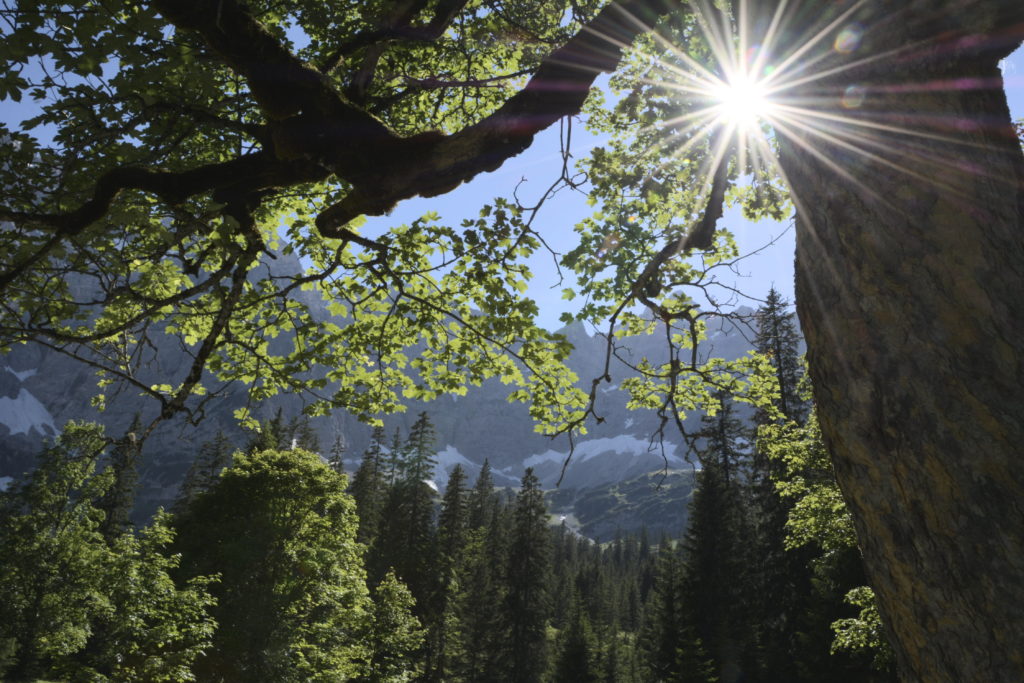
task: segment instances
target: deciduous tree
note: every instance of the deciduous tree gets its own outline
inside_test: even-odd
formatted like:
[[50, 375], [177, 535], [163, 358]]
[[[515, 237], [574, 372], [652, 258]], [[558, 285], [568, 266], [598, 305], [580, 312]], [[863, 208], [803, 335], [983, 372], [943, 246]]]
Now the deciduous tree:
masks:
[[[493, 374], [526, 386], [537, 415], [558, 429], [582, 420], [583, 397], [559, 363], [566, 344], [532, 325], [533, 302], [515, 294], [527, 281], [522, 259], [541, 244], [517, 205], [495, 201], [460, 230], [425, 219], [374, 238], [359, 233], [360, 215], [384, 213], [405, 197], [439, 195], [525, 149], [539, 130], [580, 110], [598, 73], [614, 69], [636, 38], [621, 107], [660, 159], [622, 158], [628, 146], [594, 158], [595, 191], [618, 187], [620, 201], [580, 232], [586, 247], [570, 258], [599, 311], [615, 316], [637, 301], [698, 337], [700, 317], [675, 288], [702, 274], [675, 256], [715, 246], [728, 255], [728, 237], [713, 235], [730, 179], [748, 170], [743, 150], [715, 125], [684, 131], [685, 114], [706, 105], [685, 88], [653, 79], [657, 59], [706, 79], [724, 73], [711, 49], [730, 43], [730, 20], [749, 31], [736, 42], [762, 45], [761, 66], [772, 66], [792, 119], [779, 118], [764, 156], [776, 158], [797, 210], [797, 297], [822, 428], [904, 676], [934, 680], [1018, 680], [1024, 676], [1024, 630], [1004, 628], [1024, 602], [1021, 494], [1024, 490], [1017, 454], [1024, 435], [1020, 320], [1024, 159], [1002, 95], [999, 61], [1020, 43], [1024, 8], [1018, 0], [813, 2], [707, 3], [698, 21], [691, 5], [654, 0], [595, 2], [437, 2], [361, 3], [158, 0], [119, 12], [86, 3], [8, 2], [0, 94], [33, 99], [40, 109], [27, 131], [5, 126], [0, 217], [11, 225], [0, 238], [3, 346], [30, 338], [91, 363], [159, 403], [161, 418], [203, 408], [204, 372], [249, 384], [256, 400], [284, 390], [328, 389], [314, 409], [343, 406], [363, 416], [397, 406], [400, 394], [426, 399]], [[157, 329], [179, 336], [192, 360], [164, 384], [148, 384], [135, 371]], [[717, 371], [672, 357], [660, 405], [667, 420], [686, 406], [678, 392], [683, 367], [701, 376]], [[348, 323], [317, 326], [297, 294], [304, 285], [321, 289]], [[314, 264], [311, 272], [276, 278], [258, 262], [276, 244]], [[779, 183], [757, 172], [746, 205], [753, 214], [779, 213]], [[269, 341], [286, 330], [298, 339], [286, 353], [273, 352]], [[665, 140], [677, 140], [687, 154], [672, 153]], [[420, 343], [414, 362], [405, 350]]]

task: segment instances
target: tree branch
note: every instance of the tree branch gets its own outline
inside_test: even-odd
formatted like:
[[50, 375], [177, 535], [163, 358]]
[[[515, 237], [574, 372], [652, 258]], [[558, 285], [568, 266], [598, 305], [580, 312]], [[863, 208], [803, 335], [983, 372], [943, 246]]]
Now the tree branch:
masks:
[[429, 197], [443, 194], [480, 173], [496, 170], [508, 159], [524, 151], [532, 142], [535, 135], [564, 116], [578, 114], [597, 75], [616, 69], [624, 49], [638, 35], [651, 29], [664, 5], [657, 0], [620, 0], [608, 5], [572, 39], [544, 59], [526, 86], [492, 114], [478, 123], [449, 136], [426, 134], [398, 141], [382, 155], [378, 152], [375, 172], [362, 181], [349, 177], [339, 167], [334, 170], [356, 186], [347, 197], [317, 217], [317, 226], [324, 235], [331, 236], [347, 222], [363, 214], [379, 215], [391, 209], [398, 201], [418, 195]]

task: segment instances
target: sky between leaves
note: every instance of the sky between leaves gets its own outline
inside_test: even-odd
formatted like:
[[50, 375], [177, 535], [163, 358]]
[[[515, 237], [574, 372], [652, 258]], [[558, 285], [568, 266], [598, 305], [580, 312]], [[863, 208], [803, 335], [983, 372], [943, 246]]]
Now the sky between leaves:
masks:
[[[401, 202], [390, 216], [370, 218], [364, 232], [384, 231], [391, 226], [409, 223], [432, 210], [450, 225], [476, 216], [481, 206], [499, 196], [510, 197], [515, 190], [523, 205], [533, 205], [561, 172], [562, 158], [559, 126], [554, 126], [539, 135], [528, 151], [509, 160], [497, 171], [481, 175], [446, 195], [429, 199], [417, 198]], [[753, 298], [728, 302], [726, 308], [742, 305], [756, 306], [772, 285], [789, 301], [794, 300], [794, 266], [795, 236], [791, 218], [781, 222], [766, 220], [755, 223], [743, 218], [738, 206], [727, 209], [718, 226], [733, 231], [741, 254], [747, 255], [734, 277], [734, 286]], [[574, 225], [592, 212], [584, 192], [564, 189], [545, 203], [535, 223], [537, 230], [556, 252], [567, 252], [577, 244]], [[539, 302], [538, 324], [551, 329], [560, 328], [559, 315], [565, 311], [576, 311], [582, 302], [562, 300], [561, 290], [574, 284], [571, 273], [563, 269], [560, 275], [549, 252], [536, 253], [530, 265], [535, 277], [527, 294]], [[1014, 120], [1024, 118], [1024, 46], [1005, 59], [1003, 67], [1005, 90]], [[571, 150], [574, 160], [585, 158], [591, 148], [605, 142], [584, 129], [581, 120], [572, 125]]]
[[[534, 205], [561, 172], [563, 128], [554, 125], [540, 134], [526, 152], [507, 161], [497, 171], [483, 174], [445, 195], [428, 199], [416, 198], [401, 202], [390, 215], [370, 218], [361, 231], [367, 234], [381, 233], [394, 226], [410, 223], [428, 212], [436, 212], [447, 224], [458, 224], [462, 219], [476, 217], [482, 205], [500, 197], [512, 197], [514, 192], [524, 206]], [[781, 222], [766, 220], [754, 223], [743, 218], [738, 207], [728, 208], [717, 226], [732, 231], [743, 258], [731, 284], [751, 298], [745, 300], [739, 297], [723, 302], [726, 309], [742, 305], [755, 306], [772, 285], [789, 301], [794, 299], [793, 264], [795, 237], [791, 218]], [[583, 301], [567, 301], [562, 298], [562, 289], [576, 284], [571, 273], [556, 266], [556, 257], [543, 249], [533, 256], [530, 266], [535, 276], [527, 293], [538, 302], [538, 324], [549, 329], [561, 328], [559, 317], [564, 311], [576, 312]], [[579, 190], [563, 189], [545, 202], [533, 226], [556, 252], [565, 253], [578, 244], [574, 225], [594, 211], [587, 203], [586, 185]], [[1005, 87], [1012, 117], [1016, 120], [1024, 118], [1024, 46], [1004, 60], [1003, 70]], [[572, 163], [585, 158], [593, 147], [603, 144], [606, 138], [597, 137], [586, 130], [581, 119], [571, 125], [571, 145]], [[13, 127], [38, 113], [28, 98], [19, 104], [7, 99], [0, 101], [0, 121]], [[606, 75], [598, 81], [606, 91], [608, 79]]]

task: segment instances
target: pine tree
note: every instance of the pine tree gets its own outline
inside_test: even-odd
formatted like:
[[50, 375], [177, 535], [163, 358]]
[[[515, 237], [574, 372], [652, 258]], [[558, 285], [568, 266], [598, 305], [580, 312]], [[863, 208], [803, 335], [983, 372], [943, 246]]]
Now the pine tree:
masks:
[[702, 427], [698, 435], [705, 440], [701, 459], [713, 458], [717, 461], [726, 484], [738, 491], [751, 480], [751, 466], [750, 443], [752, 439], [751, 432], [735, 414], [735, 405], [728, 395], [720, 391], [714, 396], [720, 404], [715, 416], [703, 415], [701, 419]]
[[468, 498], [468, 525], [462, 585], [456, 600], [456, 614], [460, 628], [461, 649], [454, 667], [458, 679], [470, 683], [474, 681], [501, 681], [506, 677], [501, 656], [501, 648], [505, 640], [502, 630], [502, 612], [506, 590], [504, 579], [504, 559], [507, 553], [508, 525], [507, 514], [499, 508], [490, 473], [489, 465], [486, 461]]
[[[800, 615], [808, 611], [813, 589], [810, 563], [814, 556], [806, 550], [786, 550], [786, 523], [793, 505], [778, 494], [776, 481], [783, 475], [781, 464], [767, 456], [767, 447], [756, 440], [752, 489], [752, 517], [757, 520], [756, 536], [751, 546], [753, 580], [750, 584], [762, 670], [765, 677], [797, 679], [804, 651], [796, 641]], [[806, 422], [809, 404], [802, 396], [803, 371], [798, 352], [800, 338], [793, 315], [787, 304], [773, 288], [757, 313], [758, 331], [754, 347], [768, 361], [767, 376], [761, 377], [762, 391], [769, 393], [771, 409], [760, 408], [754, 416], [760, 430], [787, 423], [799, 426]]]
[[244, 449], [245, 453], [250, 455], [257, 452], [272, 450], [282, 450], [290, 448], [290, 441], [286, 442], [287, 435], [286, 433], [287, 425], [284, 418], [282, 408], [278, 408], [271, 419], [261, 421]]
[[685, 567], [677, 551], [666, 537], [662, 537], [657, 556], [656, 573], [650, 602], [646, 613], [641, 644], [646, 674], [645, 680], [671, 683], [711, 683], [717, 679], [714, 673], [715, 668], [696, 632], [694, 606], [687, 603], [685, 585]]
[[558, 639], [558, 649], [555, 659], [551, 679], [560, 683], [597, 683], [600, 679], [596, 664], [596, 643], [589, 619], [577, 593], [573, 596], [571, 612], [569, 616], [567, 628], [563, 630]]
[[416, 600], [418, 616], [424, 617], [430, 597], [433, 592], [436, 578], [433, 573], [435, 545], [434, 534], [434, 491], [428, 483], [436, 462], [435, 456], [434, 429], [426, 413], [421, 413], [410, 432], [409, 441], [399, 446], [393, 447], [389, 465], [398, 476], [390, 488], [382, 516], [380, 529], [370, 565], [371, 581], [378, 580], [390, 567], [408, 587]]
[[339, 433], [335, 436], [335, 440], [332, 444], [327, 460], [328, 466], [338, 473], [344, 473], [344, 455], [347, 451], [347, 444], [344, 435]]
[[495, 493], [489, 460], [485, 459], [468, 501], [467, 506], [467, 523], [470, 529], [478, 529], [491, 522], [497, 503], [497, 497]]
[[508, 680], [512, 683], [537, 683], [546, 669], [547, 648], [546, 630], [550, 607], [550, 598], [548, 588], [550, 567], [551, 539], [547, 524], [547, 513], [539, 481], [531, 468], [527, 468], [515, 501], [509, 549], [506, 562], [506, 575], [507, 591], [503, 616], [506, 622], [506, 642], [503, 653], [507, 666]]
[[746, 613], [746, 549], [750, 539], [742, 498], [737, 484], [726, 479], [725, 458], [714, 452], [708, 452], [701, 457], [703, 467], [698, 476], [698, 484], [691, 504], [689, 524], [683, 542], [685, 560], [681, 599], [687, 610], [691, 610], [694, 633], [715, 661], [717, 670], [723, 680], [739, 680], [744, 676], [753, 676], [756, 666], [751, 657], [754, 643], [753, 635], [749, 633], [749, 617]]
[[315, 453], [319, 453], [321, 449], [319, 438], [312, 426], [308, 417], [304, 415], [296, 415], [285, 425], [279, 438], [279, 448], [300, 449]]
[[436, 430], [427, 413], [422, 411], [410, 429], [409, 435], [403, 447], [403, 456], [401, 460], [400, 475], [402, 479], [424, 481], [432, 480], [437, 463], [436, 456]]

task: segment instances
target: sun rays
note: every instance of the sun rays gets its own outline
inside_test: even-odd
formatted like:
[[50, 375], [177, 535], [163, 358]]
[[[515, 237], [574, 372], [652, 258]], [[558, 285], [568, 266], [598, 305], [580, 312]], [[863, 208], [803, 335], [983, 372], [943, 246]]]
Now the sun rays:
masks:
[[[898, 64], [902, 58], [921, 49], [921, 45], [907, 45], [881, 52], [870, 45], [870, 30], [855, 20], [866, 0], [851, 3], [842, 13], [802, 33], [789, 24], [794, 3], [781, 0], [770, 17], [751, 15], [752, 2], [736, 2], [736, 16], [729, 16], [709, 0], [692, 3], [694, 22], [682, 45], [679, 37], [653, 31], [657, 51], [641, 81], [648, 87], [670, 92], [680, 103], [678, 116], [655, 122], [644, 130], [657, 129], [664, 133], [649, 151], [671, 161], [699, 152], [705, 184], [709, 188], [720, 163], [731, 164], [734, 178], [765, 170], [787, 182], [775, 153], [783, 137], [789, 146], [821, 160], [842, 182], [853, 182], [876, 201], [887, 201], [861, 183], [846, 168], [851, 162], [905, 175], [908, 180], [931, 182], [937, 191], [957, 193], [958, 188], [948, 186], [931, 169], [956, 165], [958, 151], [966, 144], [960, 131], [978, 123], [962, 116], [943, 121], [940, 116], [908, 107], [900, 98], [931, 90], [997, 87], [964, 79], [923, 83], [866, 84], [858, 81], [858, 74], [878, 71], [878, 65]], [[949, 142], [948, 158], [934, 155], [934, 141]]]

